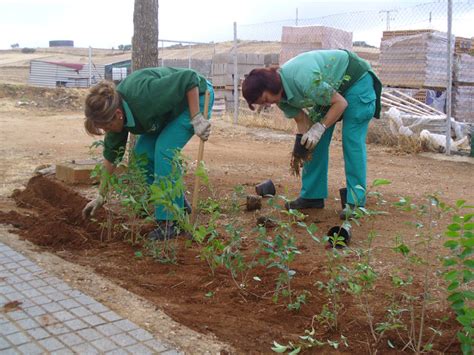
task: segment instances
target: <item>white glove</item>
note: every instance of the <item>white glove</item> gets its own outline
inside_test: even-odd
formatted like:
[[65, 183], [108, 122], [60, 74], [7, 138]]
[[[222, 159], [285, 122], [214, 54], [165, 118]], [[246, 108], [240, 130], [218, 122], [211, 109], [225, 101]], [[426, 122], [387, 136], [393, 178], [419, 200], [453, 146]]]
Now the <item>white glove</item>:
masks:
[[205, 119], [202, 113], [197, 113], [191, 121], [191, 123], [193, 126], [195, 134], [200, 137], [203, 141], [207, 141], [209, 137], [211, 130], [211, 124], [209, 120]]
[[97, 198], [91, 201], [86, 205], [82, 211], [82, 217], [85, 219], [95, 215], [96, 211], [101, 207], [102, 207], [105, 202], [104, 198], [100, 195]]
[[308, 150], [312, 150], [317, 144], [326, 130], [326, 128], [322, 123], [318, 122], [317, 122], [302, 136], [301, 140], [301, 144], [305, 146]]

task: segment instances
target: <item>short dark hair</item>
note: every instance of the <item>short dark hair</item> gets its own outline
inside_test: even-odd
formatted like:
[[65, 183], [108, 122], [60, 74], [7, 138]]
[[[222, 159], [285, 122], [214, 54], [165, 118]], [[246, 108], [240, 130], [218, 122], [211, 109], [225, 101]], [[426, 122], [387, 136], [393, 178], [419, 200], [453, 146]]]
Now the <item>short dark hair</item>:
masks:
[[242, 95], [246, 100], [251, 110], [255, 109], [253, 105], [256, 101], [260, 98], [264, 91], [268, 91], [274, 94], [278, 94], [282, 89], [282, 84], [281, 79], [276, 67], [272, 67], [270, 68], [262, 68], [254, 69], [249, 73], [245, 79], [242, 84]]

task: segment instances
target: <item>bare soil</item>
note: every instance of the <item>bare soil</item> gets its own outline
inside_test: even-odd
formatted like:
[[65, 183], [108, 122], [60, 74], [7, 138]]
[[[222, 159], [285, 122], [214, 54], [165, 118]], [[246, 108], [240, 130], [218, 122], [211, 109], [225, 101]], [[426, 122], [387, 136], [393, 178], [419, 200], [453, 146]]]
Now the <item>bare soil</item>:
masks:
[[[118, 232], [112, 241], [101, 241], [101, 227], [96, 223], [81, 220], [80, 211], [95, 191], [89, 187], [64, 185], [53, 177], [33, 176], [35, 168], [39, 165], [89, 157], [88, 147], [93, 140], [83, 132], [81, 111], [66, 111], [62, 108], [18, 106], [15, 97], [4, 96], [0, 101], [0, 122], [2, 126], [0, 153], [1, 177], [0, 223], [12, 225], [11, 231], [39, 246], [40, 250], [55, 254], [68, 261], [89, 268], [99, 275], [144, 298], [178, 322], [202, 334], [214, 334], [218, 339], [231, 345], [236, 353], [268, 353], [274, 339], [280, 343], [295, 342], [311, 325], [312, 318], [328, 301], [327, 296], [314, 285], [318, 281], [327, 281], [328, 266], [325, 245], [316, 243], [301, 229], [296, 228], [297, 245], [301, 253], [291, 266], [297, 272], [292, 286], [295, 291], [308, 291], [310, 296], [299, 312], [289, 311], [281, 300], [276, 304], [271, 299], [277, 275], [276, 270], [259, 267], [252, 270], [246, 291], [239, 290], [226, 269], [218, 268], [213, 276], [205, 262], [199, 258], [200, 245], [187, 245], [185, 237], [178, 240], [178, 264], [162, 264], [149, 257], [136, 257], [136, 251], [145, 251], [141, 245], [131, 246]], [[426, 194], [438, 193], [443, 201], [453, 203], [458, 199], [474, 201], [472, 182], [474, 165], [468, 162], [440, 161], [418, 155], [402, 155], [380, 145], [368, 145], [368, 181], [380, 178], [392, 180], [392, 184], [380, 188], [387, 203], [381, 207], [388, 214], [354, 227], [351, 249], [364, 248], [369, 230], [376, 230], [378, 235], [373, 246], [373, 264], [380, 278], [370, 298], [376, 323], [381, 321], [391, 301], [401, 298], [391, 285], [390, 276], [403, 269], [410, 270], [415, 280], [410, 292], [421, 296], [422, 270], [408, 266], [393, 250], [395, 236], [403, 236], [406, 244], [415, 247], [417, 242], [414, 230], [404, 223], [414, 219], [412, 215], [397, 210], [390, 205], [401, 196], [410, 196], [418, 203], [424, 203]], [[300, 181], [291, 175], [289, 165], [294, 136], [267, 130], [236, 126], [215, 118], [211, 139], [205, 144], [205, 159], [213, 189], [202, 189], [200, 198], [230, 196], [235, 185], [243, 185], [247, 194], [255, 194], [255, 185], [269, 178], [274, 182], [278, 193], [290, 197], [298, 196]], [[369, 331], [366, 319], [354, 298], [344, 292], [341, 299], [342, 307], [338, 331], [316, 322], [314, 337], [323, 340], [340, 340], [341, 334], [348, 338], [349, 348], [341, 344], [337, 351], [326, 345], [315, 352], [368, 354]], [[455, 337], [457, 326], [446, 302], [441, 279], [435, 274], [441, 266], [436, 256], [444, 254], [441, 239], [430, 250], [430, 292], [435, 302], [429, 306], [427, 325], [442, 330], [442, 335], [434, 339], [434, 352], [455, 353], [459, 350]], [[329, 180], [329, 196], [324, 210], [309, 211], [305, 223], [316, 223], [319, 229], [316, 234], [320, 237], [331, 227], [340, 223], [338, 189], [345, 186], [341, 143], [336, 139], [332, 144]], [[257, 218], [272, 213], [265, 199], [262, 211], [227, 213], [221, 222], [221, 227], [232, 223], [243, 228], [244, 245], [247, 256], [255, 247], [255, 227]], [[404, 346], [394, 333], [388, 333], [376, 347], [380, 353], [398, 353]], [[196, 157], [198, 141], [193, 138], [184, 151], [186, 156]], [[357, 260], [354, 254], [342, 258], [348, 266]], [[28, 99], [39, 103], [44, 94], [31, 94]], [[187, 188], [192, 191], [193, 177], [187, 176]], [[438, 227], [441, 232], [449, 220], [443, 219]], [[369, 199], [367, 208], [376, 208], [374, 199]], [[440, 325], [438, 320], [446, 315], [450, 317], [448, 321]], [[388, 339], [397, 350], [389, 348]], [[253, 280], [257, 275], [262, 281]]]

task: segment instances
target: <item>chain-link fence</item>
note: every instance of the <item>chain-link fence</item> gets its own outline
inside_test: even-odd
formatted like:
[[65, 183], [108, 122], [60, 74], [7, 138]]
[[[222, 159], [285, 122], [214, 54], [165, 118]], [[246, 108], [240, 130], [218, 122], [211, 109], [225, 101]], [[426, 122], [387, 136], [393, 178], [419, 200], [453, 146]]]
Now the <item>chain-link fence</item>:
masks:
[[[283, 64], [300, 53], [320, 49], [345, 49], [353, 51], [370, 63], [384, 85], [383, 98], [384, 111], [391, 109], [389, 116], [392, 120], [383, 120], [392, 133], [403, 134], [418, 134], [425, 129], [431, 133], [444, 135], [450, 129], [455, 140], [463, 138], [474, 122], [474, 26], [470, 23], [474, 18], [474, 1], [437, 1], [403, 8], [354, 12], [308, 19], [295, 17], [289, 20], [248, 25], [234, 25], [234, 49], [225, 55], [215, 56], [213, 60], [213, 82], [218, 93], [216, 97], [225, 102], [226, 109], [233, 112], [233, 120], [245, 123], [250, 120], [254, 124], [288, 130], [293, 126], [274, 108], [266, 108], [256, 113], [249, 111], [240, 96], [240, 83], [253, 68]], [[446, 112], [454, 118], [454, 123], [446, 119]], [[446, 141], [448, 153], [451, 141]]]

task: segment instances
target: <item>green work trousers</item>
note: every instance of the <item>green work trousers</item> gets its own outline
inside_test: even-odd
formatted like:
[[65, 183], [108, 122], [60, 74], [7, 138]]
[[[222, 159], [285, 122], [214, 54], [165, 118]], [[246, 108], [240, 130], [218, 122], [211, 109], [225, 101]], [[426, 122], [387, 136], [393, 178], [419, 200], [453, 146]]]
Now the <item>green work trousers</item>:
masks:
[[[369, 74], [365, 74], [347, 90], [344, 96], [349, 104], [343, 114], [342, 127], [342, 139], [347, 191], [347, 203], [359, 206], [365, 206], [366, 173], [367, 167], [366, 139], [369, 123], [375, 113], [376, 99], [373, 83], [373, 77]], [[312, 159], [304, 164], [302, 179], [301, 197], [309, 199], [324, 199], [328, 197], [328, 167], [329, 147], [334, 129], [334, 125], [326, 130], [312, 154]], [[361, 186], [364, 190], [356, 187]]]
[[[147, 171], [148, 182], [150, 185], [163, 179], [175, 179], [180, 178], [182, 172], [180, 168], [178, 172], [173, 172], [172, 162], [176, 151], [181, 151], [194, 134], [194, 130], [191, 121], [189, 108], [186, 108], [180, 115], [169, 122], [160, 130], [153, 132], [140, 135], [135, 146], [135, 153], [139, 155], [146, 154], [148, 162], [146, 167]], [[157, 221], [170, 220], [176, 220], [175, 216], [160, 205], [155, 205], [155, 217]], [[214, 100], [214, 92], [211, 84], [208, 82], [208, 89], [210, 96], [208, 111], [208, 119], [210, 119]], [[176, 205], [182, 207], [184, 206], [184, 196], [182, 195], [173, 200]], [[204, 113], [204, 106], [205, 94], [199, 97], [200, 109]]]

